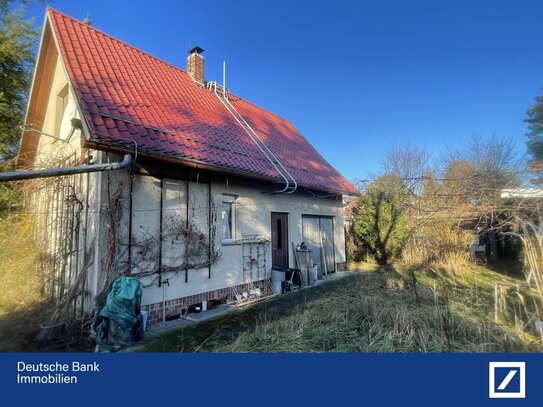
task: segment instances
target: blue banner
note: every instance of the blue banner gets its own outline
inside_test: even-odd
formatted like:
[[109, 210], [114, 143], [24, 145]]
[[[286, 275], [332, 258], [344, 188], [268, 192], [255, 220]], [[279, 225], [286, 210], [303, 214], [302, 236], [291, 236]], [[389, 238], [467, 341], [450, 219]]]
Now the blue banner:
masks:
[[175, 405], [221, 406], [252, 405], [340, 406], [347, 405], [418, 405], [506, 405], [516, 404], [541, 406], [543, 386], [543, 354], [156, 354], [134, 353], [104, 354], [27, 354], [0, 354], [0, 380], [3, 400], [16, 400], [16, 406], [52, 405], [59, 406], [139, 406], [145, 403], [171, 402]]

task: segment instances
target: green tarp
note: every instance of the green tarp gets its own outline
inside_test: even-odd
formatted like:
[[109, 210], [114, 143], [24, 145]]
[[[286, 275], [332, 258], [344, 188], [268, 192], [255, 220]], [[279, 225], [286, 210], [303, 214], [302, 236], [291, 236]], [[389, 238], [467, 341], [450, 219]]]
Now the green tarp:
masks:
[[111, 290], [107, 297], [106, 304], [99, 314], [100, 320], [96, 330], [96, 342], [101, 350], [118, 350], [133, 343], [132, 329], [138, 321], [138, 317], [141, 304], [142, 288], [140, 281], [132, 277], [121, 277], [114, 282]]

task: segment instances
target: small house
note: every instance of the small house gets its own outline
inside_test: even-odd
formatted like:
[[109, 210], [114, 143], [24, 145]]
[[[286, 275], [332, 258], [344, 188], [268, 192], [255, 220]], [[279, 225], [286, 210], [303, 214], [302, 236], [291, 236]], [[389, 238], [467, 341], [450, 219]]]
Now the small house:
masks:
[[258, 106], [205, 77], [203, 49], [196, 46], [188, 52], [186, 69], [176, 67], [105, 33], [90, 25], [50, 8], [46, 14], [18, 159], [18, 170], [77, 168], [31, 182], [27, 205], [35, 210], [42, 253], [40, 267], [48, 294], [67, 312], [83, 314], [102, 302], [114, 279], [124, 275], [138, 277], [143, 285], [143, 309], [148, 310], [150, 322], [158, 321], [204, 301], [231, 300], [236, 293], [259, 292], [268, 288], [272, 269], [296, 268], [295, 248], [304, 241], [317, 268], [333, 272], [345, 268], [344, 197], [357, 194], [357, 190], [321, 156], [291, 122]]

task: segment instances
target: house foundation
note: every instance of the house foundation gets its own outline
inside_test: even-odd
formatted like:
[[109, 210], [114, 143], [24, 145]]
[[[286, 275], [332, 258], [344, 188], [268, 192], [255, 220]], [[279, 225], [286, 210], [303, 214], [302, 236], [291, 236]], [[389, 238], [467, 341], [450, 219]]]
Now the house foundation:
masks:
[[190, 307], [202, 303], [202, 301], [217, 301], [221, 303], [227, 303], [236, 300], [235, 295], [236, 291], [240, 293], [247, 292], [252, 289], [257, 288], [261, 290], [263, 296], [271, 295], [269, 288], [272, 285], [270, 279], [263, 279], [263, 280], [240, 284], [233, 287], [227, 287], [194, 295], [174, 299], [163, 302], [159, 302], [142, 306], [142, 310], [148, 312], [148, 324], [150, 325], [162, 321], [164, 317], [171, 318], [183, 317], [188, 311]]

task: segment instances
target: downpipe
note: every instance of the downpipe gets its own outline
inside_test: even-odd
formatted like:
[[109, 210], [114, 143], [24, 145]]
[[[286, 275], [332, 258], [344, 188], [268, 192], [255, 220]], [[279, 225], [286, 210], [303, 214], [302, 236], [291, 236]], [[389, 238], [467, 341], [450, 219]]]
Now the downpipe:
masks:
[[121, 162], [101, 164], [95, 165], [91, 164], [69, 167], [52, 168], [48, 169], [33, 170], [19, 171], [0, 173], [0, 182], [5, 182], [41, 178], [53, 177], [85, 173], [109, 171], [120, 170], [128, 167], [132, 164], [133, 160], [132, 156], [129, 154], [125, 154], [123, 159]]

